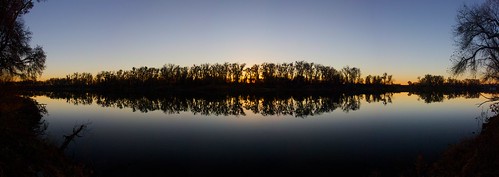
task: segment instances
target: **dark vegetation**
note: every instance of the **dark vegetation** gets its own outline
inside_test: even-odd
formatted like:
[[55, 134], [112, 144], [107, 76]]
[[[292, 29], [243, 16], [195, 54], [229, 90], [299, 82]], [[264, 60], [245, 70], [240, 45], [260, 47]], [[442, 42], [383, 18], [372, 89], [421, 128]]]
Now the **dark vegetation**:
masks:
[[486, 120], [488, 121], [482, 125], [482, 131], [477, 137], [466, 140], [450, 147], [443, 153], [442, 157], [429, 168], [429, 173], [435, 176], [474, 176], [478, 177], [493, 176], [499, 176], [499, 117], [497, 115]]
[[41, 118], [46, 112], [44, 106], [39, 104], [34, 100], [26, 97], [16, 96], [11, 93], [2, 92], [0, 95], [0, 129], [0, 176], [10, 177], [11, 176], [22, 177], [45, 176], [61, 177], [70, 176], [90, 176], [91, 171], [80, 164], [74, 162], [65, 156], [63, 151], [59, 150], [56, 146], [41, 137], [47, 125]]
[[19, 86], [25, 89], [51, 91], [78, 91], [136, 93], [159, 92], [186, 93], [191, 94], [222, 93], [220, 94], [234, 93], [243, 94], [247, 93], [258, 94], [271, 92], [276, 93], [297, 93], [328, 92], [371, 93], [396, 92], [405, 91], [409, 92], [454, 91], [488, 91], [496, 89], [494, 84], [481, 84], [478, 79], [469, 79], [461, 80], [450, 78], [446, 79], [442, 76], [427, 75], [408, 85], [394, 84], [393, 76], [386, 73], [379, 75], [369, 75], [363, 78], [359, 68], [347, 66], [338, 71], [332, 67], [303, 61], [279, 64], [267, 63], [247, 67], [243, 64], [234, 63], [194, 65], [190, 67], [184, 67], [172, 64], [168, 64], [160, 68], [140, 67], [129, 70], [109, 71], [103, 71], [94, 76], [90, 73], [76, 73], [68, 75], [64, 78], [52, 78], [45, 81], [30, 81], [5, 83]]
[[[79, 176], [90, 176], [91, 171], [86, 168], [82, 165], [75, 163], [70, 159], [65, 156], [63, 151], [59, 150], [55, 145], [42, 138], [42, 136], [47, 125], [42, 121], [42, 117], [46, 112], [45, 107], [39, 104], [34, 100], [27, 97], [19, 96], [15, 92], [11, 92], [12, 87], [6, 87], [0, 83], [0, 177], [17, 177], [50, 176], [54, 177]], [[33, 80], [40, 75], [45, 67], [45, 62], [46, 56], [41, 46], [30, 47], [31, 32], [25, 26], [22, 17], [29, 12], [34, 5], [34, 0], [0, 0], [0, 80], [5, 81], [11, 81], [16, 79], [29, 80]]]
[[100, 72], [94, 76], [89, 73], [76, 73], [68, 75], [64, 78], [53, 78], [37, 84], [45, 86], [52, 86], [58, 88], [81, 88], [106, 89], [122, 88], [141, 89], [161, 89], [168, 88], [185, 87], [189, 88], [194, 87], [198, 88], [203, 87], [226, 87], [235, 88], [239, 87], [270, 88], [329, 88], [347, 85], [352, 86], [365, 84], [376, 86], [393, 84], [392, 76], [385, 73], [383, 76], [368, 76], [365, 83], [358, 68], [343, 67], [340, 71], [330, 66], [300, 61], [292, 63], [284, 63], [280, 64], [268, 63], [246, 67], [246, 64], [232, 63], [222, 63], [194, 65], [190, 67], [186, 67], [172, 64], [167, 64], [160, 68], [152, 68], [148, 67], [132, 68], [131, 70], [105, 71]]
[[[453, 56], [453, 63], [452, 72], [457, 75], [470, 71], [474, 74], [479, 73], [483, 74], [483, 79], [496, 81], [499, 80], [499, 0], [488, 0], [481, 4], [461, 7], [458, 12], [456, 26], [453, 28], [458, 48]], [[499, 103], [497, 103], [499, 97], [495, 96], [489, 100], [496, 103], [491, 105], [491, 109], [496, 115], [486, 120], [482, 127], [482, 131], [477, 137], [466, 140], [447, 149], [439, 160], [427, 168], [428, 176], [474, 176], [478, 177], [493, 176], [499, 176], [499, 114]]]
[[499, 0], [488, 0], [479, 5], [465, 6], [458, 10], [457, 18], [457, 23], [453, 28], [455, 43], [458, 47], [452, 57], [453, 64], [452, 69], [453, 74], [457, 75], [470, 71], [474, 74], [478, 73], [482, 74], [484, 80], [499, 80]]
[[411, 177], [430, 176], [441, 177], [452, 177], [461, 176], [466, 177], [470, 176], [477, 177], [488, 177], [499, 176], [499, 127], [498, 104], [494, 104], [490, 106], [496, 115], [492, 117], [485, 117], [485, 121], [482, 125], [482, 131], [475, 137], [466, 139], [459, 143], [451, 145], [447, 148], [435, 162], [426, 162], [422, 156], [417, 157], [414, 164], [415, 166], [400, 176]]
[[[496, 81], [499, 80], [499, 0], [488, 0], [481, 4], [470, 6], [464, 6], [458, 11], [457, 20], [457, 24], [453, 28], [458, 48], [453, 56], [453, 63], [452, 72], [457, 75], [470, 71], [474, 74], [479, 73], [483, 74], [483, 79]], [[491, 105], [491, 109], [496, 115], [486, 120], [482, 127], [481, 133], [475, 137], [452, 146], [443, 153], [442, 157], [430, 166], [419, 165], [418, 176], [474, 176], [478, 177], [493, 176], [499, 176], [499, 103], [497, 103], [499, 97], [496, 96], [489, 99], [495, 103]]]
[[30, 46], [31, 32], [26, 28], [23, 20], [23, 16], [28, 13], [34, 5], [34, 0], [0, 0], [0, 80], [10, 80], [14, 78], [27, 79], [36, 79], [36, 77], [40, 75], [45, 68], [46, 55], [41, 46], [32, 47]]

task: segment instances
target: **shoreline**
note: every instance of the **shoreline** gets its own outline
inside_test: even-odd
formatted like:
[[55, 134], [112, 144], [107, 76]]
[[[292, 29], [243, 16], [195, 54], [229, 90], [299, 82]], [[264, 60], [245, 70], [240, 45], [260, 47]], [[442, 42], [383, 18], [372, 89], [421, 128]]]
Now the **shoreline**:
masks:
[[188, 95], [232, 95], [243, 94], [266, 95], [314, 95], [321, 94], [325, 95], [330, 94], [370, 94], [393, 93], [407, 92], [412, 93], [474, 93], [478, 92], [485, 93], [499, 93], [495, 85], [465, 86], [453, 87], [455, 86], [438, 86], [434, 87], [428, 86], [404, 85], [367, 85], [363, 84], [357, 85], [347, 85], [331, 86], [319, 85], [293, 86], [278, 86], [256, 85], [247, 85], [243, 84], [233, 85], [190, 85], [168, 86], [157, 86], [153, 87], [143, 86], [129, 86], [115, 87], [95, 86], [91, 85], [85, 86], [61, 86], [39, 85], [13, 85], [6, 86], [12, 90], [23, 91], [64, 92], [85, 93], [118, 94], [142, 94], [146, 95], [150, 94], [167, 95], [171, 94]]
[[9, 93], [1, 93], [0, 98], [0, 125], [0, 176], [17, 176], [21, 177], [42, 176], [49, 176], [60, 177], [69, 176], [82, 177], [91, 176], [92, 170], [82, 164], [75, 162], [64, 154], [57, 146], [46, 139], [42, 138], [47, 125], [42, 119], [43, 116], [46, 112], [45, 108], [32, 99], [23, 97]]

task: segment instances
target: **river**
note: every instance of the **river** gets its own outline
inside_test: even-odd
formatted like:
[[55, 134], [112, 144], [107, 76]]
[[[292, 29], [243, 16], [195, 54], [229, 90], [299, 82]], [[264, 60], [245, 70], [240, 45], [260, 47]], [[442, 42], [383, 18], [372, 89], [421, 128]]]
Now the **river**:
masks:
[[428, 163], [436, 159], [449, 145], [474, 136], [480, 132], [485, 115], [491, 114], [486, 105], [477, 106], [487, 99], [479, 94], [424, 94], [396, 93], [349, 95], [341, 94], [326, 96], [222, 96], [198, 97], [188, 96], [129, 96], [117, 95], [109, 96], [93, 94], [66, 94], [46, 93], [32, 97], [41, 104], [45, 104], [48, 112], [44, 119], [48, 126], [45, 137], [57, 144], [61, 144], [76, 125], [87, 124], [87, 128], [82, 132], [82, 136], [73, 140], [65, 151], [72, 158], [84, 162], [95, 169], [97, 175], [108, 176], [272, 176], [292, 175], [313, 176], [329, 176], [346, 173], [350, 176], [366, 176], [380, 174], [384, 176], [395, 176], [413, 167], [418, 157], [423, 157]]

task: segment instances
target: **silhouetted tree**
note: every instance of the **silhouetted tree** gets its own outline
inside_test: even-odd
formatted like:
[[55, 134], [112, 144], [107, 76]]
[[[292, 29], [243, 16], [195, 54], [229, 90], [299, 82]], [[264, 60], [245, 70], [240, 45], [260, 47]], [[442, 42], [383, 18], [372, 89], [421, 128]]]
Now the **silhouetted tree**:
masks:
[[453, 79], [455, 78], [448, 77], [448, 78], [445, 83], [449, 85], [456, 86], [454, 85], [459, 85], [462, 83], [457, 79]]
[[393, 76], [392, 75], [388, 75], [387, 78], [387, 82], [385, 84], [389, 85], [393, 84], [394, 80], [393, 82]]
[[93, 77], [91, 73], [74, 73], [71, 75], [67, 75], [66, 77], [67, 83], [71, 85], [84, 86], [92, 85], [93, 83]]
[[230, 66], [229, 71], [229, 82], [233, 82], [238, 83], [240, 82], [240, 79], [243, 73], [244, 68], [246, 64], [245, 63], [241, 64], [235, 63], [233, 63], [228, 66]]
[[436, 76], [428, 74], [426, 74], [422, 79], [421, 77], [418, 84], [421, 86], [430, 86], [432, 87], [443, 86], [444, 82], [444, 77], [442, 76]]
[[300, 78], [304, 78], [305, 67], [304, 64], [305, 66], [305, 61], [296, 61], [294, 66], [296, 74], [295, 73], [295, 78], [302, 77]]
[[365, 82], [364, 83], [368, 85], [373, 83], [372, 82], [372, 80], [371, 82], [372, 77], [373, 76], [369, 75], [367, 77], [366, 75]]
[[385, 84], [387, 83], [387, 73], [383, 73], [382, 77], [381, 75], [382, 83]]
[[[75, 73], [68, 75], [64, 78], [52, 78], [39, 85], [61, 87], [92, 88], [110, 90], [118, 89], [128, 91], [144, 91], [144, 89], [159, 89], [172, 88], [177, 86], [188, 87], [215, 85], [235, 86], [248, 85], [262, 87], [291, 88], [305, 86], [316, 86], [323, 89], [328, 88], [340, 87], [344, 84], [353, 85], [359, 85], [364, 84], [364, 78], [361, 78], [361, 74], [360, 69], [356, 68], [344, 67], [340, 72], [333, 67], [302, 61], [298, 61], [294, 63], [284, 63], [280, 64], [270, 63], [255, 64], [250, 67], [246, 67], [246, 64], [233, 63], [213, 64], [206, 63], [189, 67], [184, 67], [173, 64], [166, 64], [160, 68], [148, 67], [134, 67], [130, 70], [106, 71], [102, 71], [93, 76], [89, 73]], [[365, 80], [365, 84], [375, 84], [379, 85], [392, 83], [391, 76], [385, 73], [383, 77], [369, 75]]]
[[258, 83], [260, 79], [260, 69], [259, 65], [255, 64], [250, 68], [249, 69], [249, 83]]
[[263, 63], [260, 68], [261, 68], [263, 78], [264, 82], [265, 83], [269, 84], [273, 84], [276, 80], [277, 74], [277, 69], [275, 64], [271, 63]]
[[179, 66], [172, 64], [165, 64], [160, 70], [161, 74], [160, 75], [161, 80], [166, 83], [169, 84], [174, 84], [175, 82], [175, 71]]
[[361, 73], [360, 69], [359, 69], [355, 67], [351, 68], [348, 66], [347, 66], [342, 69], [343, 79], [344, 77], [344, 83], [347, 84], [354, 84], [361, 83]]
[[456, 52], [453, 56], [453, 65], [452, 70], [453, 74], [461, 74], [469, 70], [474, 74], [479, 70], [483, 69], [484, 73], [484, 79], [488, 80], [490, 79], [499, 80], [499, 0], [486, 0], [482, 5], [464, 6], [458, 10], [457, 20], [457, 24], [454, 28], [454, 35], [457, 39], [456, 41], [458, 48]]
[[41, 46], [30, 47], [31, 32], [27, 30], [22, 19], [23, 15], [27, 14], [34, 5], [33, 0], [0, 0], [0, 76], [17, 77], [23, 79], [34, 79], [41, 74], [45, 66], [46, 55]]
[[319, 72], [320, 70], [322, 76], [321, 80], [322, 82], [332, 84], [337, 85], [341, 83], [341, 76], [339, 72], [335, 69], [333, 67], [327, 66], [322, 66], [319, 68]]

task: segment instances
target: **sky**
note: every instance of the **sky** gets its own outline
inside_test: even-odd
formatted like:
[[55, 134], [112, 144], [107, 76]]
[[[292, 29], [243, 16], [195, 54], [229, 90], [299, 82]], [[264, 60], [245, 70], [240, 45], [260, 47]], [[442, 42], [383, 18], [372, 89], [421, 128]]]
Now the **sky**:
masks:
[[385, 72], [394, 76], [395, 82], [404, 84], [426, 74], [449, 76], [450, 58], [455, 49], [452, 27], [456, 22], [457, 10], [465, 4], [470, 5], [482, 2], [481, 0], [338, 0], [315, 1], [273, 0], [187, 0], [177, 1], [155, 0], [140, 1], [134, 0], [50, 0], [35, 4], [31, 12], [24, 16], [25, 23], [32, 33], [32, 45], [41, 45], [47, 54], [46, 69], [40, 79], [59, 77], [76, 72], [89, 72], [95, 74], [100, 71], [124, 70], [143, 66], [159, 68], [168, 63], [189, 66], [195, 64], [233, 62], [245, 63], [249, 65], [266, 62], [287, 63], [302, 60], [332, 66], [337, 69], [347, 66], [360, 68], [363, 76], [370, 75], [380, 75]]

